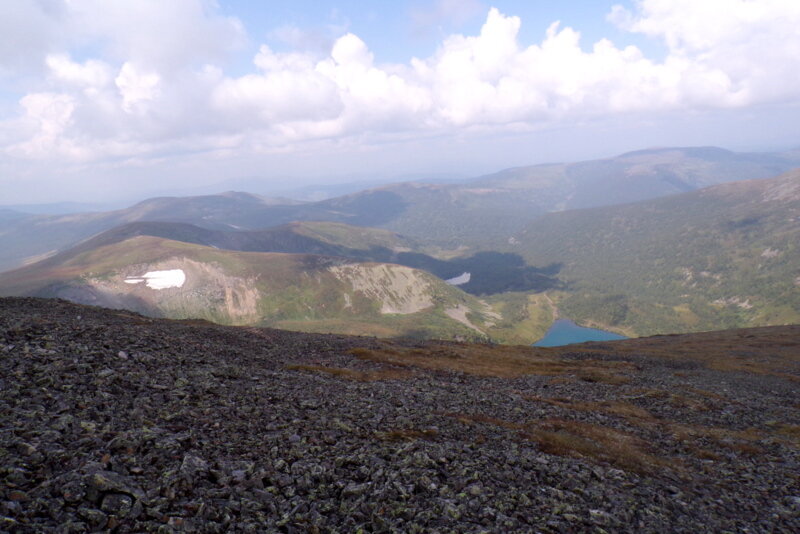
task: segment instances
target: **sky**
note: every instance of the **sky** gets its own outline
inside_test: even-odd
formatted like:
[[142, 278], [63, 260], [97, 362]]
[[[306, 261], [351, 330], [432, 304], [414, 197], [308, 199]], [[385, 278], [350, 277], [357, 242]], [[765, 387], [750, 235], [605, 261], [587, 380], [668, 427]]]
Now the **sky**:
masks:
[[476, 176], [520, 165], [599, 158], [646, 147], [714, 145], [736, 150], [781, 150], [800, 146], [800, 3], [796, 0], [538, 0], [278, 1], [218, 0], [17, 0], [0, 3], [0, 205], [56, 201], [109, 202], [166, 194], [220, 191], [245, 183], [262, 193], [310, 184], [432, 176]]

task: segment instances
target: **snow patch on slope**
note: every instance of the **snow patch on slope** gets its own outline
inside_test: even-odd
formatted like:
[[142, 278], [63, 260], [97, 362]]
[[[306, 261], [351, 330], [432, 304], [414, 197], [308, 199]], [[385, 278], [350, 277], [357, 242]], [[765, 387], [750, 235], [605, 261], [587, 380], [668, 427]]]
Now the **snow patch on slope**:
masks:
[[186, 280], [186, 275], [182, 269], [172, 269], [174, 270], [156, 271], [148, 272], [141, 276], [137, 277], [129, 277], [124, 280], [125, 283], [132, 284], [146, 283], [147, 287], [152, 289], [159, 290], [177, 287], [182, 287]]
[[446, 283], [450, 285], [457, 286], [465, 284], [469, 282], [471, 278], [471, 273], [465, 271], [464, 273], [456, 277], [445, 280]]

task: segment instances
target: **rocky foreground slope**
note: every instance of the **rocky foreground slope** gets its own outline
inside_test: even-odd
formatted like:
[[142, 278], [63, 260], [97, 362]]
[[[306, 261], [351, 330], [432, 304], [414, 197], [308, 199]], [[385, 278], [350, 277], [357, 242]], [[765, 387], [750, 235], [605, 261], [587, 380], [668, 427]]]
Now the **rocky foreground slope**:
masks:
[[0, 532], [800, 532], [800, 327], [781, 327], [642, 339], [555, 349], [393, 341], [217, 326], [200, 322], [175, 322], [49, 300], [0, 298]]

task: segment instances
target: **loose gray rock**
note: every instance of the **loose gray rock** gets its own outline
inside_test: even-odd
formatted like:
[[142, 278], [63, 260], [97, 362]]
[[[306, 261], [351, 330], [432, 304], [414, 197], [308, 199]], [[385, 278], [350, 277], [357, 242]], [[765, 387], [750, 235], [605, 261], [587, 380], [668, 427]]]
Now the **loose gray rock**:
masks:
[[[567, 376], [527, 376], [509, 379], [418, 369], [404, 379], [358, 381], [326, 368], [370, 372], [401, 369], [354, 357], [352, 348], [375, 349], [375, 339], [205, 325], [142, 318], [132, 314], [40, 299], [0, 299], [0, 532], [29, 533], [254, 532], [564, 533], [568, 532], [679, 533], [713, 532], [800, 533], [800, 456], [795, 434], [799, 424], [797, 381], [784, 377], [800, 375], [791, 365], [773, 375], [718, 370], [640, 355], [605, 356], [609, 365], [630, 364], [630, 383], [610, 384]], [[396, 339], [392, 346], [427, 351], [432, 345]], [[568, 357], [580, 362], [597, 356], [577, 351]], [[615, 439], [600, 443], [602, 433]]]

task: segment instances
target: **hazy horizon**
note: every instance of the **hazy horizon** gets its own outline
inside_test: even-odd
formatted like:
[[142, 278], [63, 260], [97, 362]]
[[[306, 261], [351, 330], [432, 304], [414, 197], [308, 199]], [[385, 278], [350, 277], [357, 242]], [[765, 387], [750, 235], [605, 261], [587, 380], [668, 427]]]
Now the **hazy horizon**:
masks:
[[783, 150], [800, 146], [796, 125], [800, 116], [800, 3], [785, 0], [570, 2], [548, 5], [519, 1], [452, 0], [387, 2], [273, 2], [257, 6], [241, 0], [192, 0], [123, 2], [32, 0], [0, 5], [0, 27], [7, 38], [0, 46], [0, 205], [61, 202], [122, 203], [151, 196], [232, 189], [225, 184], [256, 183], [255, 193], [286, 191], [306, 186], [364, 181], [368, 183], [396, 181], [408, 175], [474, 177], [522, 165], [596, 159], [656, 146], [716, 146], [737, 151]]
[[275, 179], [263, 179], [257, 176], [245, 176], [199, 185], [190, 183], [175, 187], [158, 187], [124, 196], [112, 196], [105, 198], [61, 197], [48, 201], [24, 201], [20, 202], [2, 201], [0, 207], [36, 214], [60, 214], [110, 210], [127, 208], [139, 202], [158, 197], [179, 197], [215, 195], [233, 192], [247, 193], [271, 198], [310, 202], [331, 198], [378, 187], [407, 182], [436, 183], [461, 183], [495, 174], [518, 167], [580, 162], [584, 161], [610, 159], [631, 152], [674, 148], [678, 149], [711, 147], [742, 153], [777, 153], [800, 149], [798, 146], [777, 146], [735, 150], [726, 147], [707, 145], [688, 146], [643, 146], [612, 154], [602, 155], [587, 160], [579, 159], [543, 160], [521, 165], [493, 169], [481, 174], [472, 175], [453, 173], [418, 173], [393, 175], [371, 174], [353, 174], [316, 177], [300, 180], [295, 177], [279, 177]]

